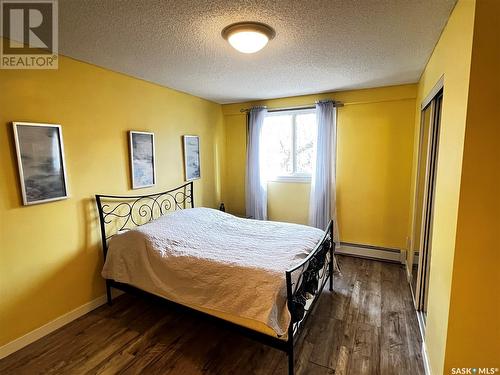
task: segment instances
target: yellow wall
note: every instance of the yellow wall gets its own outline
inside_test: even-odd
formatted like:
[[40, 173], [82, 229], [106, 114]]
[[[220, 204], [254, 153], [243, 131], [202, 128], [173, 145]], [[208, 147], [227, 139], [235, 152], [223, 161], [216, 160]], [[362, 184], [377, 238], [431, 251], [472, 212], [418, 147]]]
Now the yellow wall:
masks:
[[[373, 89], [339, 92], [237, 104], [223, 105], [225, 123], [226, 149], [225, 165], [222, 183], [223, 199], [229, 212], [243, 214], [245, 210], [245, 153], [246, 139], [245, 116], [239, 110], [254, 105], [266, 105], [270, 108], [285, 107], [312, 104], [318, 99], [333, 98], [344, 103], [338, 110], [337, 203], [341, 241], [405, 249], [408, 224], [408, 202], [410, 198], [410, 185], [415, 109], [416, 85], [405, 85]], [[273, 183], [268, 186], [268, 210], [270, 219], [307, 223], [310, 185], [306, 183]]]
[[268, 215], [271, 220], [304, 224], [308, 225], [309, 193], [310, 195], [310, 183], [296, 182], [277, 182], [273, 181], [268, 183]]
[[[418, 85], [417, 108], [414, 149], [418, 150], [418, 135], [420, 120], [420, 105], [441, 77], [444, 75], [444, 90], [435, 193], [435, 200], [430, 273], [426, 335], [426, 343], [432, 374], [442, 374], [444, 365], [453, 262], [457, 219], [464, 139], [466, 120], [475, 3], [471, 0], [459, 0], [455, 7], [424, 71]], [[416, 152], [413, 166], [412, 191], [414, 191], [416, 164]], [[410, 211], [410, 218], [414, 214]]]
[[[131, 194], [127, 136], [127, 130], [155, 131], [158, 184], [154, 187], [133, 192], [146, 193], [174, 187], [183, 182], [181, 134], [195, 134], [201, 136], [202, 178], [194, 183], [196, 205], [217, 206], [220, 199], [216, 175], [218, 168], [217, 154], [221, 152], [222, 114], [220, 105], [60, 56], [59, 70], [49, 71], [22, 70], [18, 71], [0, 70], [0, 218], [0, 346], [103, 294], [103, 281], [99, 275], [102, 264], [99, 232], [93, 195], [97, 193]], [[26, 207], [22, 206], [13, 139], [10, 121], [26, 121], [56, 123], [62, 124], [69, 185], [71, 197], [67, 200]]]
[[461, 181], [457, 228], [445, 362], [445, 373], [451, 373], [452, 367], [500, 367], [500, 246], [498, 236], [500, 229], [500, 107], [498, 102], [500, 95], [500, 24], [500, 2], [493, 0], [479, 0], [476, 4], [471, 69]]

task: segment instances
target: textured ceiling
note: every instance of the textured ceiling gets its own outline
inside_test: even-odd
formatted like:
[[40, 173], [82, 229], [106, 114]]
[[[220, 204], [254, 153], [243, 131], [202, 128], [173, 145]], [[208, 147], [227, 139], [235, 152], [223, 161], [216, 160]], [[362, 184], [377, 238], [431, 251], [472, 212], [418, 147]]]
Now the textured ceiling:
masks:
[[[251, 0], [222, 1], [218, 0], [59, 0], [60, 52], [75, 58], [221, 103], [290, 96], [330, 91], [410, 83], [417, 81], [447, 20], [456, 1], [452, 0]], [[241, 54], [232, 48], [220, 35], [221, 30], [230, 23], [249, 20], [267, 23], [276, 29], [276, 36], [264, 50], [252, 55]]]

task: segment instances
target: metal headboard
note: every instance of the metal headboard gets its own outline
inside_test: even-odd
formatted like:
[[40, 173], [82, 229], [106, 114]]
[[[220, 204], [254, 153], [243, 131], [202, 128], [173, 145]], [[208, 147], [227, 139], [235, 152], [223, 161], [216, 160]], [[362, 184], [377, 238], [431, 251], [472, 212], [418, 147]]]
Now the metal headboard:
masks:
[[174, 189], [158, 193], [145, 195], [133, 196], [95, 195], [100, 221], [101, 236], [104, 256], [106, 258], [108, 246], [108, 240], [118, 232], [134, 228], [156, 219], [169, 212], [194, 207], [193, 183], [192, 181]]

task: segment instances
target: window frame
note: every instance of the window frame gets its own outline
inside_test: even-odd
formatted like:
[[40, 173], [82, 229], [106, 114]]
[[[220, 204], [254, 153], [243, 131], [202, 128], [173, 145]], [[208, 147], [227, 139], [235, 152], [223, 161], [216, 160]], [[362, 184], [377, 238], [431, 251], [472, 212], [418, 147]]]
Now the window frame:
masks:
[[284, 182], [307, 183], [311, 183], [312, 174], [303, 173], [299, 173], [295, 172], [297, 165], [297, 160], [296, 153], [297, 148], [296, 125], [297, 127], [296, 118], [297, 115], [306, 114], [316, 114], [316, 108], [307, 108], [303, 109], [282, 110], [272, 111], [268, 111], [265, 117], [292, 115], [292, 168], [293, 172], [289, 174], [273, 176], [268, 182]]

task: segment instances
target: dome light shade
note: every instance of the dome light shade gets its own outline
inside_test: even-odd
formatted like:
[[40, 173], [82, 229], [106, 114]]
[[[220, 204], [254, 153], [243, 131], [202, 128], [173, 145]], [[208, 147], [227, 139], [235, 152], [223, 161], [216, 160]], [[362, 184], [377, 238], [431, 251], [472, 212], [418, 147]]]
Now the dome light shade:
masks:
[[238, 23], [232, 24], [222, 30], [222, 37], [227, 40], [231, 46], [240, 52], [250, 54], [258, 51], [265, 47], [269, 41], [274, 38], [275, 32], [271, 27], [263, 23], [251, 22], [242, 22]]
[[243, 53], [254, 53], [260, 50], [266, 46], [269, 40], [267, 36], [259, 32], [249, 31], [241, 31], [232, 34], [228, 37], [228, 41], [232, 47], [239, 51]]

